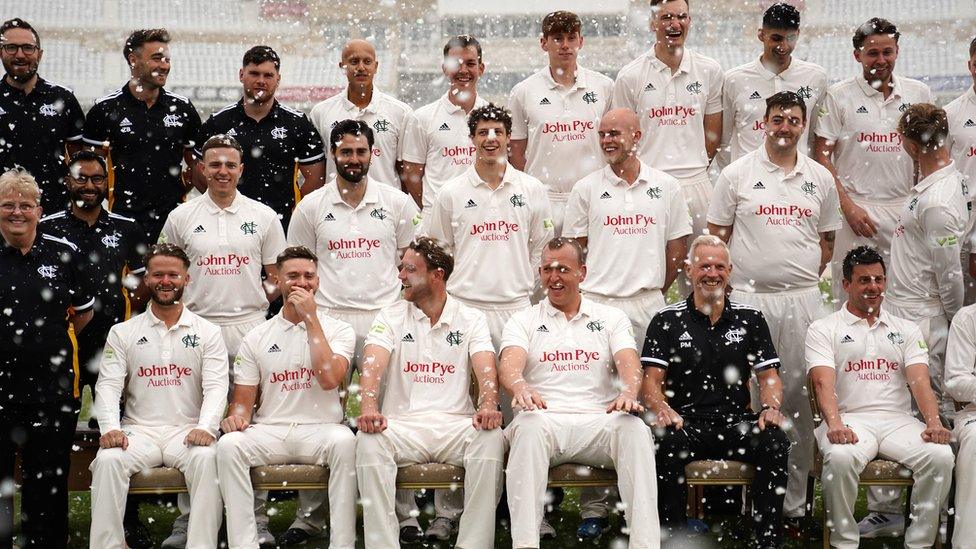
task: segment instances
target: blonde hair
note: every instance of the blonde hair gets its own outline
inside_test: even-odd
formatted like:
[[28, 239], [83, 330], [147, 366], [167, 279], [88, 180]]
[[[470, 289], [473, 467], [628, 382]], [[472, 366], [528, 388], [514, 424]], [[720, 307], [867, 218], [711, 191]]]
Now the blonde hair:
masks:
[[720, 237], [710, 234], [704, 234], [695, 238], [689, 247], [687, 261], [689, 266], [693, 265], [696, 257], [696, 249], [703, 246], [712, 247], [717, 247], [725, 250], [731, 265], [731, 255], [727, 244]]
[[40, 189], [34, 177], [28, 172], [22, 168], [18, 167], [5, 172], [0, 177], [0, 196], [4, 196], [13, 194], [27, 197], [39, 202], [41, 193]]

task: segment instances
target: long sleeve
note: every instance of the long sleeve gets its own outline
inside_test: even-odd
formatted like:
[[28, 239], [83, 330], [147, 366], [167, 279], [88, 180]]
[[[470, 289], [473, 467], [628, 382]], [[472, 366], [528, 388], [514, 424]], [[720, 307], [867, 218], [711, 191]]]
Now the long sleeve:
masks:
[[103, 351], [99, 368], [99, 375], [95, 390], [96, 396], [93, 408], [93, 412], [97, 420], [101, 434], [120, 429], [120, 404], [127, 373], [127, 367], [126, 350], [123, 337], [119, 333], [122, 325], [116, 325], [111, 328]]
[[202, 360], [202, 380], [203, 398], [197, 427], [209, 431], [212, 435], [216, 436], [219, 424], [227, 405], [227, 396], [229, 388], [228, 355], [227, 350], [219, 329], [214, 327], [210, 335], [204, 341], [204, 350]]
[[944, 369], [946, 391], [950, 397], [959, 402], [976, 402], [976, 321], [974, 317], [976, 306], [969, 306], [959, 311], [951, 324], [948, 337]]

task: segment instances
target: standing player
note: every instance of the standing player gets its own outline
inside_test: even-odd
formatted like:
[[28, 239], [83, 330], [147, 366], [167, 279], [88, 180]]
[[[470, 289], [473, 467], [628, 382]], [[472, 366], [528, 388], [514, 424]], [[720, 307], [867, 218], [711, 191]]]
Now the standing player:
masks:
[[692, 217], [693, 236], [704, 233], [711, 188], [706, 169], [718, 150], [722, 134], [722, 70], [716, 61], [686, 47], [685, 43], [692, 23], [687, 0], [651, 0], [651, 27], [657, 37], [653, 49], [622, 68], [615, 83], [612, 103], [615, 108], [629, 108], [639, 114], [643, 138], [638, 154], [642, 161], [679, 179]]
[[[912, 186], [913, 176], [912, 160], [904, 151], [896, 128], [900, 115], [913, 103], [932, 103], [932, 95], [927, 85], [912, 79], [893, 76], [898, 54], [898, 39], [900, 35], [893, 23], [881, 18], [872, 18], [857, 28], [853, 37], [854, 57], [861, 65], [862, 73], [830, 86], [819, 110], [813, 158], [830, 170], [836, 182], [844, 222], [837, 234], [836, 248], [841, 256], [854, 247], [865, 243], [874, 247], [884, 256], [888, 255], [898, 216]], [[834, 260], [831, 264], [831, 277], [835, 302], [842, 302], [842, 261]]]
[[[354, 549], [356, 509], [355, 438], [349, 428], [342, 423], [344, 414], [338, 388], [344, 384], [356, 337], [350, 326], [317, 310], [314, 296], [319, 282], [315, 254], [303, 247], [289, 247], [276, 257], [278, 288], [285, 301], [280, 313], [249, 331], [243, 341], [235, 365], [234, 397], [221, 427], [225, 434], [217, 444], [219, 481], [227, 512], [227, 528], [230, 548], [257, 547], [259, 543], [250, 473], [251, 467], [274, 464], [303, 463], [328, 466], [331, 525], [330, 548]], [[311, 536], [306, 535], [304, 539], [278, 540], [283, 545], [297, 544]]]
[[[374, 79], [378, 66], [375, 49], [368, 41], [358, 39], [348, 41], [343, 48], [339, 65], [345, 73], [348, 83], [343, 91], [315, 105], [310, 112], [310, 118], [322, 136], [328, 136], [339, 121], [350, 119], [363, 121], [372, 128], [375, 139], [373, 151], [372, 176], [376, 181], [400, 189], [402, 168], [401, 159], [407, 119], [411, 110], [409, 106], [391, 96], [376, 89], [374, 85]], [[327, 159], [327, 181], [337, 174], [334, 156]], [[329, 144], [324, 148], [327, 155], [333, 144]]]
[[52, 212], [62, 209], [68, 197], [60, 181], [67, 173], [65, 158], [66, 147], [78, 148], [81, 142], [84, 117], [78, 101], [71, 90], [43, 79], [37, 73], [43, 53], [37, 31], [28, 23], [17, 17], [0, 24], [0, 59], [6, 74], [0, 82], [0, 149], [0, 170], [5, 171], [20, 165], [34, 176], [42, 191], [42, 209]]
[[586, 278], [584, 251], [576, 240], [556, 238], [547, 243], [539, 271], [548, 294], [543, 302], [514, 314], [505, 327], [501, 365], [501, 383], [511, 394], [518, 414], [504, 431], [511, 447], [505, 478], [511, 515], [513, 547], [538, 547], [549, 467], [565, 463], [579, 463], [601, 468], [615, 468], [630, 535], [629, 548], [638, 549], [656, 548], [660, 544], [652, 434], [637, 414], [645, 411], [638, 401], [641, 384], [640, 364], [630, 322], [621, 310], [591, 301], [579, 293], [579, 284]]
[[[794, 91], [812, 108], [818, 104], [826, 90], [828, 81], [826, 71], [818, 65], [796, 58], [792, 55], [800, 33], [800, 13], [793, 5], [785, 3], [778, 3], [771, 6], [765, 11], [758, 37], [763, 46], [763, 52], [759, 59], [726, 71], [723, 90], [723, 147], [729, 147], [732, 162], [763, 145], [766, 132], [763, 115], [766, 99], [781, 91]], [[809, 157], [812, 141], [811, 125], [807, 123], [797, 150]]]
[[[352, 366], [360, 367], [359, 360], [367, 334], [379, 309], [391, 305], [399, 299], [401, 286], [396, 274], [396, 266], [406, 246], [412, 241], [420, 217], [417, 207], [405, 192], [372, 179], [374, 133], [364, 120], [342, 120], [332, 127], [329, 142], [331, 157], [335, 159], [337, 168], [335, 179], [300, 202], [288, 229], [288, 244], [306, 246], [318, 255], [318, 276], [321, 281], [315, 295], [317, 304], [328, 314], [351, 325], [356, 337]], [[299, 514], [291, 528], [291, 537], [297, 539], [303, 535], [320, 529], [325, 520], [320, 508], [325, 499], [325, 493], [303, 491], [298, 495], [302, 509], [312, 509], [308, 515]], [[407, 521], [419, 530], [415, 518]], [[408, 503], [413, 499], [404, 494], [403, 500]]]
[[15, 461], [19, 450], [21, 458], [21, 529], [29, 547], [58, 549], [66, 547], [68, 539], [68, 475], [71, 449], [80, 405], [79, 396], [76, 334], [82, 333], [92, 316], [94, 297], [90, 290], [86, 263], [75, 244], [38, 232], [40, 190], [31, 175], [19, 169], [0, 174], [0, 280], [0, 303], [4, 304], [5, 316], [0, 325], [0, 341], [4, 341], [4, 352], [0, 358], [0, 394], [4, 397], [3, 412], [0, 416], [0, 475], [10, 483], [0, 496], [0, 546], [13, 546]]
[[577, 65], [578, 54], [583, 45], [582, 24], [577, 14], [565, 11], [556, 11], [545, 16], [542, 21], [541, 48], [547, 53], [549, 64], [515, 86], [511, 91], [509, 105], [513, 120], [510, 159], [513, 166], [542, 181], [547, 189], [553, 214], [555, 235], [561, 234], [563, 223], [563, 211], [571, 189], [581, 177], [600, 168], [600, 144], [596, 129], [600, 118], [608, 110], [614, 81], [599, 73]]
[[468, 115], [473, 110], [488, 103], [477, 94], [477, 84], [485, 69], [481, 45], [475, 37], [468, 35], [459, 35], [450, 39], [444, 47], [444, 60], [442, 69], [451, 86], [446, 94], [436, 101], [420, 108], [408, 115], [402, 153], [403, 167], [403, 187], [423, 210], [428, 213], [441, 187], [448, 181], [464, 173], [474, 162], [475, 149], [470, 142], [467, 125]]
[[737, 268], [731, 276], [732, 299], [761, 309], [769, 323], [774, 345], [779, 352], [782, 363], [780, 370], [784, 392], [783, 413], [792, 420], [793, 426], [789, 433], [795, 445], [790, 454], [789, 480], [784, 507], [785, 514], [794, 527], [799, 527], [799, 518], [805, 515], [807, 478], [814, 459], [813, 419], [806, 397], [806, 371], [797, 341], [804, 337], [810, 323], [826, 314], [818, 284], [820, 276], [831, 259], [835, 232], [841, 225], [837, 204], [837, 194], [830, 172], [797, 150], [806, 126], [807, 112], [805, 102], [794, 92], [780, 92], [767, 99], [764, 119], [767, 135], [763, 146], [733, 162], [723, 170], [715, 186], [708, 217], [709, 231], [729, 243]]
[[[816, 430], [817, 442], [824, 457], [821, 477], [828, 523], [831, 527], [831, 547], [857, 549], [861, 535], [852, 513], [858, 492], [858, 477], [868, 462], [879, 457], [896, 461], [912, 471], [914, 482], [909, 514], [913, 518], [905, 533], [905, 548], [934, 547], [939, 533], [939, 511], [946, 501], [950, 489], [954, 457], [949, 444], [951, 433], [941, 423], [937, 401], [929, 383], [926, 346], [918, 325], [894, 315], [882, 308], [886, 283], [886, 271], [883, 257], [875, 250], [861, 245], [847, 253], [843, 263], [843, 286], [849, 297], [840, 310], [812, 324], [806, 338], [806, 362], [824, 421]], [[925, 420], [924, 424], [911, 414], [913, 398]]]
[[[228, 380], [226, 350], [218, 327], [190, 311], [180, 300], [191, 278], [188, 273], [190, 260], [182, 250], [173, 245], [160, 244], [146, 256], [146, 282], [151, 291], [151, 303], [146, 312], [111, 328], [102, 357], [94, 410], [101, 431], [100, 448], [92, 464], [91, 511], [91, 547], [123, 548], [123, 518], [130, 477], [139, 471], [161, 466], [175, 467], [185, 475], [191, 503], [187, 546], [192, 549], [217, 546], [217, 536], [221, 521], [221, 497], [212, 485], [217, 474], [216, 453], [214, 447], [220, 419], [227, 402]], [[125, 397], [124, 414], [120, 407], [120, 400]]]
[[956, 514], [952, 545], [956, 549], [973, 549], [976, 545], [976, 478], [972, 475], [976, 468], [976, 395], [976, 304], [961, 308], [953, 319], [949, 331], [945, 362], [945, 391], [956, 403], [966, 406], [957, 412], [955, 418], [954, 437], [958, 444], [956, 461], [955, 510]]
[[[501, 492], [505, 443], [502, 435], [494, 348], [483, 313], [447, 295], [446, 285], [453, 271], [453, 258], [430, 238], [421, 238], [410, 244], [400, 264], [399, 278], [404, 288], [404, 299], [383, 309], [377, 316], [367, 340], [362, 381], [362, 412], [357, 421], [360, 430], [357, 439], [357, 470], [363, 509], [366, 548], [398, 548], [394, 505], [394, 491], [397, 467], [420, 463], [441, 462], [464, 467], [464, 511], [461, 515], [456, 546], [483, 549], [494, 547], [495, 512]], [[471, 398], [472, 376], [478, 384], [477, 407]], [[381, 407], [377, 396], [385, 384]]]
[[[969, 58], [967, 65], [974, 85], [969, 87], [963, 94], [944, 107], [949, 122], [949, 135], [947, 139], [955, 165], [969, 181], [971, 185], [976, 182], [976, 37], [969, 44]], [[973, 275], [976, 271], [976, 255], [972, 255], [973, 247], [970, 242], [964, 240], [962, 261], [965, 286], [964, 304], [976, 303], [976, 280]]]
[[182, 176], [181, 163], [185, 161], [191, 174], [195, 164], [192, 149], [196, 142], [201, 123], [199, 115], [189, 99], [164, 90], [171, 66], [169, 48], [170, 37], [166, 29], [141, 29], [133, 32], [124, 43], [123, 55], [130, 69], [131, 78], [120, 90], [98, 100], [88, 113], [83, 132], [84, 140], [111, 160], [109, 210], [136, 220], [147, 233], [147, 242], [155, 242], [168, 215], [180, 203], [190, 185], [190, 179]]
[[[203, 124], [195, 153], [198, 159], [202, 158], [201, 145], [214, 135], [225, 134], [234, 137], [246, 153], [243, 160], [247, 168], [241, 177], [238, 190], [243, 195], [268, 206], [278, 214], [282, 227], [287, 227], [294, 207], [300, 198], [323, 185], [325, 169], [322, 139], [305, 113], [278, 103], [274, 96], [280, 81], [280, 59], [276, 52], [268, 46], [254, 46], [245, 53], [239, 78], [243, 86], [243, 97], [239, 101], [216, 112]], [[298, 187], [299, 174], [304, 178], [304, 183]], [[205, 184], [197, 184], [202, 193], [206, 189]]]

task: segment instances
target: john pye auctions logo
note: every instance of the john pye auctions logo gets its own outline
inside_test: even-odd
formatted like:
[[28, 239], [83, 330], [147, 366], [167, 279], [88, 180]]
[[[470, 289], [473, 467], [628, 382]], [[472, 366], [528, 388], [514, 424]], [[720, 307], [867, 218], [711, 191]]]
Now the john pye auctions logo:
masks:
[[414, 374], [412, 382], [417, 383], [426, 383], [441, 384], [445, 383], [445, 375], [454, 375], [456, 371], [455, 365], [437, 362], [427, 363], [422, 363], [412, 362], [408, 360], [402, 369], [403, 373]]
[[224, 255], [210, 254], [197, 259], [196, 264], [199, 267], [204, 267], [203, 274], [209, 276], [215, 276], [238, 275], [242, 274], [242, 269], [250, 264], [251, 260], [250, 256], [244, 256], [233, 253]]
[[311, 381], [314, 374], [311, 368], [300, 367], [297, 369], [286, 370], [279, 372], [271, 372], [270, 383], [274, 384], [281, 383], [279, 392], [288, 392], [297, 390], [310, 389], [312, 385]]
[[193, 372], [192, 368], [180, 366], [176, 364], [170, 364], [166, 365], [155, 365], [139, 367], [137, 371], [136, 376], [140, 378], [148, 378], [147, 386], [152, 387], [182, 386], [182, 379], [191, 376]]
[[648, 234], [647, 226], [656, 225], [656, 219], [652, 216], [648, 216], [643, 214], [623, 215], [606, 216], [604, 223], [604, 227], [613, 227], [613, 235], [622, 235]]
[[803, 220], [812, 218], [814, 214], [813, 209], [793, 204], [783, 206], [770, 204], [760, 204], [753, 213], [758, 216], [768, 216], [764, 225], [781, 226], [789, 226], [798, 227], [802, 225]]
[[372, 257], [372, 251], [377, 250], [381, 245], [380, 239], [372, 239], [364, 237], [358, 237], [360, 238], [329, 240], [327, 244], [328, 249], [337, 259], [355, 259]]
[[589, 351], [582, 349], [576, 349], [571, 351], [544, 351], [539, 359], [539, 363], [551, 363], [550, 372], [585, 371], [589, 371], [589, 362], [601, 360], [599, 351]]
[[488, 221], [481, 223], [473, 224], [469, 231], [469, 235], [478, 237], [483, 241], [509, 241], [512, 233], [518, 232], [520, 228], [518, 223], [511, 222], [504, 220], [498, 220], [496, 221]]

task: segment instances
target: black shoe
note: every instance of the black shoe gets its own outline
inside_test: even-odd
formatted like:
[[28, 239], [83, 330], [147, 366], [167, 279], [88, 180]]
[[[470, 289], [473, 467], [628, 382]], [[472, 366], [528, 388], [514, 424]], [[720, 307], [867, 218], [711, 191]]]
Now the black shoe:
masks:
[[299, 528], [289, 528], [277, 540], [279, 545], [284, 546], [292, 546], [304, 544], [307, 541], [313, 537], [311, 533]]
[[129, 548], [134, 549], [152, 549], [154, 544], [150, 534], [146, 526], [139, 521], [134, 521], [128, 524], [123, 524], [124, 535], [125, 541]]
[[785, 537], [789, 539], [800, 540], [822, 540], [822, 526], [812, 518], [808, 517], [783, 518], [784, 532]]
[[409, 525], [400, 528], [399, 539], [400, 543], [405, 544], [413, 544], [420, 543], [426, 540], [424, 533], [420, 528], [416, 526]]

